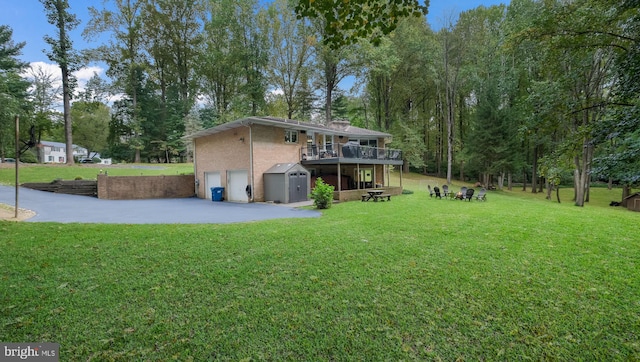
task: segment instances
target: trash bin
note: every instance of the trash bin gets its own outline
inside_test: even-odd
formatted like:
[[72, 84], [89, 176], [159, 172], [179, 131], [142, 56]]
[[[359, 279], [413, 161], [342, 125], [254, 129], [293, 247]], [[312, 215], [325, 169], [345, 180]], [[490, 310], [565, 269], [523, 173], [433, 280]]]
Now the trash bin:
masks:
[[212, 197], [212, 201], [223, 201], [223, 197], [224, 187], [212, 187], [211, 190]]

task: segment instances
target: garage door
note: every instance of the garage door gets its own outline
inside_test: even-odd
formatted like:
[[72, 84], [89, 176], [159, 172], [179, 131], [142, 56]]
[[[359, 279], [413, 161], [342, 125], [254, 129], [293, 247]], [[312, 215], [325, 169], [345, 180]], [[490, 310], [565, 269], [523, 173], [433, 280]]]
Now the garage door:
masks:
[[209, 200], [211, 200], [212, 195], [211, 194], [211, 187], [218, 187], [222, 186], [220, 174], [220, 172], [205, 172], [205, 198]]
[[248, 174], [248, 170], [235, 170], [233, 171], [228, 171], [227, 176], [227, 187], [225, 190], [226, 198], [228, 201], [239, 202], [248, 202], [249, 200], [246, 192], [246, 188], [249, 183]]

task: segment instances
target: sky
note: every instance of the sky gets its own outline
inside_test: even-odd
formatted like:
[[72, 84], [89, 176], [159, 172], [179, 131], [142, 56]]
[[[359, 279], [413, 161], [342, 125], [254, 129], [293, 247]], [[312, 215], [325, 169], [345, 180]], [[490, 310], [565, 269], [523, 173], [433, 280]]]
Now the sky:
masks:
[[[43, 50], [50, 50], [49, 45], [44, 42], [43, 37], [48, 34], [53, 35], [55, 30], [54, 26], [49, 24], [44, 13], [43, 5], [37, 0], [0, 0], [0, 25], [7, 25], [12, 28], [14, 42], [26, 42], [21, 59], [26, 62], [33, 63], [37, 66], [54, 70], [56, 66], [51, 64]], [[455, 21], [459, 12], [482, 6], [489, 6], [507, 2], [510, 0], [431, 0], [427, 20], [433, 29], [437, 30], [448, 20]], [[88, 7], [93, 6], [99, 9], [103, 7], [103, 0], [68, 0], [71, 12], [75, 14], [80, 19], [81, 23], [71, 34], [75, 49], [80, 50], [99, 46], [98, 42], [89, 43], [82, 39], [81, 34], [89, 19]], [[97, 64], [80, 70], [76, 75], [81, 86], [95, 72], [102, 76], [105, 70], [103, 65]]]

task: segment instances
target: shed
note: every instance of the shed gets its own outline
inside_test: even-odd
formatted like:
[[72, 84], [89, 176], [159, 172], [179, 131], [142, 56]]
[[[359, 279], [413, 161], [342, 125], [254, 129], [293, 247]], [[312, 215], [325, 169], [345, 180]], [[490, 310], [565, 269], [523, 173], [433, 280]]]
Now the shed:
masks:
[[270, 201], [278, 203], [292, 203], [296, 202], [307, 201], [310, 187], [310, 179], [309, 171], [298, 163], [281, 163], [273, 166], [263, 174], [264, 180], [264, 191], [265, 201]]
[[626, 206], [629, 210], [634, 211], [640, 212], [640, 192], [637, 192], [626, 197], [623, 201], [623, 205], [627, 205]]

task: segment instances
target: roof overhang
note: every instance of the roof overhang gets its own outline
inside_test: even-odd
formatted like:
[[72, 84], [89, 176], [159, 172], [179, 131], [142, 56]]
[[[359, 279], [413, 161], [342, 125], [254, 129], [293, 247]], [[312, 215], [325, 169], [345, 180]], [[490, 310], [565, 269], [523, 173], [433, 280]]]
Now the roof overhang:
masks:
[[364, 137], [391, 138], [391, 134], [350, 126], [343, 130], [329, 127], [322, 125], [292, 120], [267, 117], [248, 117], [219, 125], [214, 127], [199, 131], [183, 137], [185, 139], [189, 139], [193, 140], [199, 138], [208, 136], [245, 126], [245, 127], [257, 124], [301, 131], [311, 131], [324, 134], [351, 137]]

